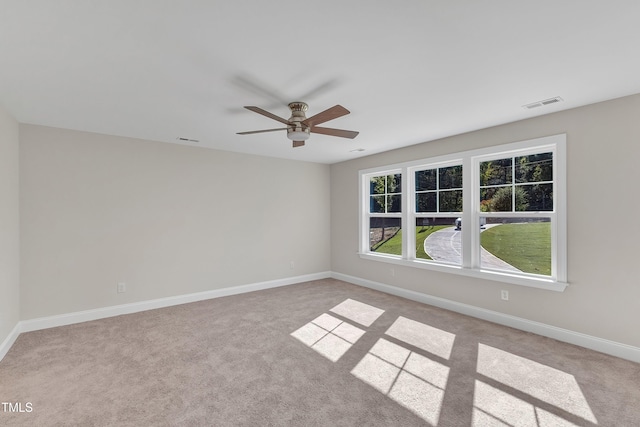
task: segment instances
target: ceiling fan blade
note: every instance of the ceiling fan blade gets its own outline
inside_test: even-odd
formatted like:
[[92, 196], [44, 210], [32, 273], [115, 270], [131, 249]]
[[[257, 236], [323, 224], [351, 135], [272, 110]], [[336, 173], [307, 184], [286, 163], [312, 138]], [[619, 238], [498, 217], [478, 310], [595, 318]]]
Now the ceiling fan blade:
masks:
[[350, 113], [348, 110], [340, 105], [336, 105], [330, 108], [311, 117], [301, 122], [302, 123], [309, 126], [314, 126], [314, 125], [323, 123], [327, 121], [332, 120]]
[[312, 127], [309, 132], [333, 136], [354, 139], [360, 132], [346, 130], [329, 128], [321, 127]]
[[285, 119], [275, 115], [267, 111], [255, 106], [245, 106], [244, 108], [257, 113], [263, 115], [272, 119], [288, 125], [291, 123], [289, 121]]
[[305, 145], [305, 141], [293, 141], [293, 148], [300, 147]]
[[297, 99], [303, 99], [308, 100], [312, 98], [321, 93], [323, 93], [337, 86], [338, 84], [338, 80], [334, 78], [326, 82], [319, 85], [307, 92], [301, 96], [297, 97]]
[[236, 134], [241, 135], [246, 135], [260, 133], [270, 132], [283, 130], [287, 130], [287, 128], [278, 128], [274, 129], [259, 130], [253, 131], [239, 132]]
[[241, 88], [270, 100], [273, 102], [277, 102], [277, 105], [288, 104], [287, 97], [272, 88], [266, 83], [259, 80], [255, 77], [247, 75], [236, 75], [231, 80], [232, 83]]

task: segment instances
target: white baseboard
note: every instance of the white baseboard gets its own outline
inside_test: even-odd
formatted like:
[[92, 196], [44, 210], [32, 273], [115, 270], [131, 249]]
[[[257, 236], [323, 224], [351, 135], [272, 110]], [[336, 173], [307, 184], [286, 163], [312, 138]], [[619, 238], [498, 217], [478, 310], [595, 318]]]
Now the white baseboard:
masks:
[[20, 327], [20, 322], [18, 322], [9, 334], [0, 345], [0, 361], [1, 361], [15, 342], [21, 332]]
[[640, 363], [640, 348], [517, 317], [393, 286], [336, 272], [322, 272], [311, 274], [201, 292], [83, 311], [20, 321], [0, 345], [0, 362], [21, 333], [78, 323], [110, 317], [205, 300], [290, 285], [308, 281], [324, 279], [330, 277], [347, 282], [456, 312], [562, 341]]
[[381, 283], [332, 271], [331, 277], [336, 279], [416, 301], [496, 323], [583, 347], [629, 360], [640, 363], [640, 348], [545, 324], [469, 305]]
[[27, 332], [106, 318], [177, 305], [205, 300], [267, 289], [290, 285], [298, 283], [331, 277], [331, 271], [311, 274], [250, 284], [176, 296], [138, 302], [82, 311], [27, 320], [19, 322], [19, 332]]

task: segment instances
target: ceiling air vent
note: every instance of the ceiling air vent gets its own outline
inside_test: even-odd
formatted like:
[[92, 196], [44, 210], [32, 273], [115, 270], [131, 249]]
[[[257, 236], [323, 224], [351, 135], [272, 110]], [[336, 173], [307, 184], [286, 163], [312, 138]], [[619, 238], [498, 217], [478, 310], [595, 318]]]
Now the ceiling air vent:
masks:
[[562, 101], [564, 100], [560, 97], [556, 97], [552, 98], [524, 105], [523, 108], [530, 109], [532, 109], [552, 104], [557, 103]]

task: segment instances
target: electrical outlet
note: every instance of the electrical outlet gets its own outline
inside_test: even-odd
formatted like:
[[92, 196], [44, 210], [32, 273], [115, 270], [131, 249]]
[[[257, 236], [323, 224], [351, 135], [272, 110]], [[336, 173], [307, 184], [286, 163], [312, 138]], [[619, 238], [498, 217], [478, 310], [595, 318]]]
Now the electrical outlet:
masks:
[[124, 282], [119, 282], [117, 286], [117, 293], [122, 293], [126, 292], [126, 283]]
[[292, 261], [290, 263], [290, 269], [293, 270], [295, 269], [295, 263], [296, 262]]
[[395, 271], [392, 267], [390, 270], [390, 273], [392, 277], [395, 276]]
[[507, 290], [501, 290], [501, 299], [507, 301], [509, 300], [509, 291]]

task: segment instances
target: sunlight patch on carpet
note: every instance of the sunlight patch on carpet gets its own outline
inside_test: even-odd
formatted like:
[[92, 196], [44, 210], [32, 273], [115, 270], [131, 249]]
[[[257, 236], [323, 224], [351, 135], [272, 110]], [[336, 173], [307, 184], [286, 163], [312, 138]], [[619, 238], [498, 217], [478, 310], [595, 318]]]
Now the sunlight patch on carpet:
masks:
[[400, 316], [389, 328], [385, 333], [388, 335], [440, 357], [449, 360], [456, 335], [434, 327]]
[[400, 368], [380, 358], [376, 357], [369, 353], [363, 357], [363, 358], [351, 372], [356, 377], [385, 394], [389, 392], [395, 380], [400, 372]]
[[476, 379], [474, 394], [474, 406], [472, 414], [472, 427], [503, 426], [542, 427], [577, 427], [579, 426], [549, 412], [537, 407], [530, 403]]
[[[479, 344], [478, 351], [477, 372], [482, 375], [508, 387], [561, 410], [595, 424], [597, 421], [578, 383], [573, 375], [514, 354], [483, 344]], [[486, 385], [479, 386], [476, 382], [476, 391], [480, 390], [481, 396], [475, 396], [481, 406], [479, 408], [493, 415], [499, 415], [487, 410], [497, 410], [497, 408], [487, 407], [487, 401], [494, 399], [495, 391], [489, 392]], [[550, 419], [556, 415], [548, 413], [541, 413], [540, 419]], [[508, 395], [507, 391], [500, 391], [502, 401], [507, 399], [504, 395]], [[528, 403], [531, 407], [530, 412], [534, 413], [540, 409]], [[483, 395], [492, 395], [485, 399]], [[539, 424], [530, 424], [537, 427]]]
[[325, 313], [290, 334], [292, 336], [333, 362], [337, 362], [366, 331], [359, 328]]
[[403, 347], [393, 343], [385, 339], [381, 338], [377, 342], [368, 352], [400, 368], [402, 368], [411, 352]]
[[379, 316], [383, 314], [384, 310], [378, 308], [361, 302], [350, 299], [347, 299], [330, 310], [330, 311], [362, 325], [367, 327], [377, 320]]
[[356, 377], [375, 388], [431, 424], [436, 426], [439, 418], [449, 371], [448, 367], [387, 340], [381, 337], [351, 372]]

